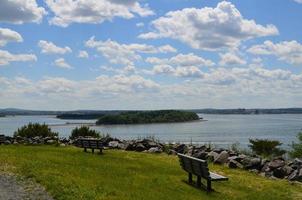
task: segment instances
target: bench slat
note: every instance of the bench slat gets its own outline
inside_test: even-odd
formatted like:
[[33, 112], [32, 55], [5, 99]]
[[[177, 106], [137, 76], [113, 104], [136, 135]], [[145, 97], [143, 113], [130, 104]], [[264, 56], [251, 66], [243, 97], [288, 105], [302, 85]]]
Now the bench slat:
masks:
[[216, 174], [212, 172], [210, 172], [210, 177], [212, 181], [221, 181], [228, 180], [228, 178], [218, 174]]

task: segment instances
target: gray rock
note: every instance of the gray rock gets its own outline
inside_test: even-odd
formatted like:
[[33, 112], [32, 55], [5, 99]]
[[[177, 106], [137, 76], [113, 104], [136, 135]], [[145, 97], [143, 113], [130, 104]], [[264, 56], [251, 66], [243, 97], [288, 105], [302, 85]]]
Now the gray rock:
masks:
[[177, 153], [181, 153], [184, 154], [187, 150], [187, 148], [185, 144], [179, 144], [181, 145], [177, 145], [174, 149]]
[[150, 153], [162, 153], [162, 150], [158, 147], [152, 147], [147, 151]]
[[214, 163], [221, 164], [227, 163], [229, 155], [227, 151], [222, 151], [214, 161]]
[[48, 141], [47, 139], [46, 144], [52, 144], [56, 143], [56, 141], [51, 139], [49, 140]]
[[245, 169], [255, 169], [259, 170], [261, 167], [261, 159], [259, 158], [255, 158], [247, 157], [243, 159], [242, 162], [243, 165]]
[[113, 148], [118, 148], [118, 146], [119, 142], [117, 141], [111, 141], [108, 143], [108, 147]]
[[238, 168], [242, 169], [243, 167], [243, 165], [234, 159], [233, 159], [229, 161], [228, 166], [230, 168], [234, 169]]
[[62, 144], [61, 142], [60, 147], [65, 147], [67, 145], [63, 143]]
[[284, 168], [280, 167], [273, 170], [273, 176], [277, 178], [281, 178], [281, 179], [285, 177], [286, 175], [286, 170], [285, 172]]
[[200, 151], [195, 153], [194, 152], [193, 157], [200, 159], [205, 160], [207, 159], [207, 155], [209, 155], [204, 151]]
[[216, 158], [220, 155], [219, 154], [213, 151], [212, 151], [210, 152], [209, 152], [207, 156], [209, 161], [214, 161], [216, 159], [218, 159]]
[[280, 167], [283, 167], [285, 165], [285, 161], [281, 159], [276, 159], [268, 163], [268, 167], [271, 169], [276, 169]]
[[143, 144], [139, 143], [137, 144], [136, 144], [134, 148], [135, 150], [136, 151], [141, 152], [145, 150], [146, 150], [146, 148]]

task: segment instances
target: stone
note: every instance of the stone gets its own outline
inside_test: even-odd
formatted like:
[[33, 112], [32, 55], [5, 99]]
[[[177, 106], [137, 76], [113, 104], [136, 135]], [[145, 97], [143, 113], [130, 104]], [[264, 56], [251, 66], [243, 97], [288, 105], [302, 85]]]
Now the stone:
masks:
[[49, 140], [48, 141], [47, 139], [46, 144], [53, 144], [57, 141], [51, 139]]
[[221, 148], [215, 148], [211, 151], [213, 151], [219, 154], [225, 150]]
[[195, 153], [194, 152], [193, 157], [200, 159], [205, 160], [207, 159], [207, 155], [209, 155], [204, 151], [200, 151]]
[[234, 169], [238, 168], [242, 169], [243, 167], [243, 165], [234, 159], [233, 159], [229, 161], [228, 166], [230, 168]]
[[62, 144], [61, 142], [60, 147], [65, 147], [67, 145], [63, 143]]
[[108, 143], [108, 147], [112, 148], [115, 149], [113, 148], [118, 148], [118, 146], [119, 142], [117, 141], [111, 141]]
[[143, 144], [139, 143], [137, 143], [134, 148], [135, 150], [136, 151], [141, 152], [145, 150], [146, 150], [146, 148]]
[[281, 167], [283, 167], [285, 165], [285, 161], [281, 159], [276, 159], [268, 163], [268, 167], [271, 169], [275, 169]]
[[213, 151], [212, 151], [210, 152], [209, 152], [207, 156], [209, 161], [214, 161], [216, 159], [218, 159], [216, 158], [220, 155], [219, 154]]
[[273, 175], [274, 177], [282, 179], [283, 178], [287, 175], [286, 174], [285, 170], [281, 167], [277, 168], [273, 170]]
[[227, 163], [229, 155], [227, 151], [222, 151], [214, 161], [214, 163], [221, 164]]
[[158, 147], [152, 147], [147, 151], [150, 153], [162, 153], [162, 150]]
[[299, 175], [299, 171], [298, 170], [294, 170], [288, 177], [288, 180], [293, 181], [298, 180]]
[[179, 144], [181, 145], [178, 145], [173, 149], [178, 153], [184, 154], [186, 152], [187, 148], [185, 144]]
[[256, 158], [247, 157], [243, 159], [242, 162], [243, 165], [245, 169], [255, 169], [259, 170], [261, 167], [261, 159], [256, 157]]

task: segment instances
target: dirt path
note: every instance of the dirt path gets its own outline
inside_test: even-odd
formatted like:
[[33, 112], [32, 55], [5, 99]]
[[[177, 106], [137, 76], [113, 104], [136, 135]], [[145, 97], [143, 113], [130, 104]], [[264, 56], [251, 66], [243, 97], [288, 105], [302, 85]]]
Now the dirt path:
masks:
[[46, 192], [44, 188], [37, 184], [29, 180], [21, 180], [17, 179], [15, 175], [0, 172], [0, 200], [53, 200], [53, 198]]

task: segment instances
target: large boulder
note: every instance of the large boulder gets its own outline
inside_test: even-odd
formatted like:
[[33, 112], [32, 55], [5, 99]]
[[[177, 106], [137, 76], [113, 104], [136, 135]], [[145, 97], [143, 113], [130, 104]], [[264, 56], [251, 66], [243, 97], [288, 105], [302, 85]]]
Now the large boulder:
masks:
[[162, 152], [161, 148], [157, 147], [152, 147], [147, 151], [150, 153], [162, 153]]
[[219, 154], [213, 151], [212, 151], [210, 152], [209, 152], [207, 156], [209, 161], [211, 161], [211, 162], [215, 160], [216, 160], [219, 155]]
[[142, 143], [137, 143], [136, 145], [135, 143], [134, 150], [140, 152], [141, 152], [147, 149], [146, 148]]
[[261, 166], [261, 159], [256, 157], [245, 157], [241, 162], [243, 165], [245, 169], [255, 169], [260, 170]]
[[293, 181], [298, 181], [302, 182], [302, 167], [301, 169], [297, 169], [292, 172], [288, 177], [288, 180]]
[[207, 159], [207, 155], [209, 155], [204, 151], [199, 151], [195, 153], [194, 152], [193, 157], [200, 159], [205, 160]]
[[184, 154], [187, 150], [187, 146], [184, 144], [179, 144], [181, 145], [176, 145], [174, 149], [177, 153], [179, 153]]
[[117, 141], [111, 141], [108, 143], [108, 147], [111, 148], [115, 149], [118, 148], [119, 142]]
[[268, 167], [273, 170], [278, 168], [281, 167], [285, 166], [285, 161], [283, 159], [279, 158], [278, 158], [276, 159], [275, 159], [268, 163]]
[[233, 159], [229, 161], [228, 166], [228, 167], [233, 169], [238, 168], [242, 169], [243, 167], [243, 165], [234, 159]]
[[227, 151], [222, 151], [218, 156], [215, 160], [214, 158], [214, 163], [221, 164], [227, 163], [229, 155]]

